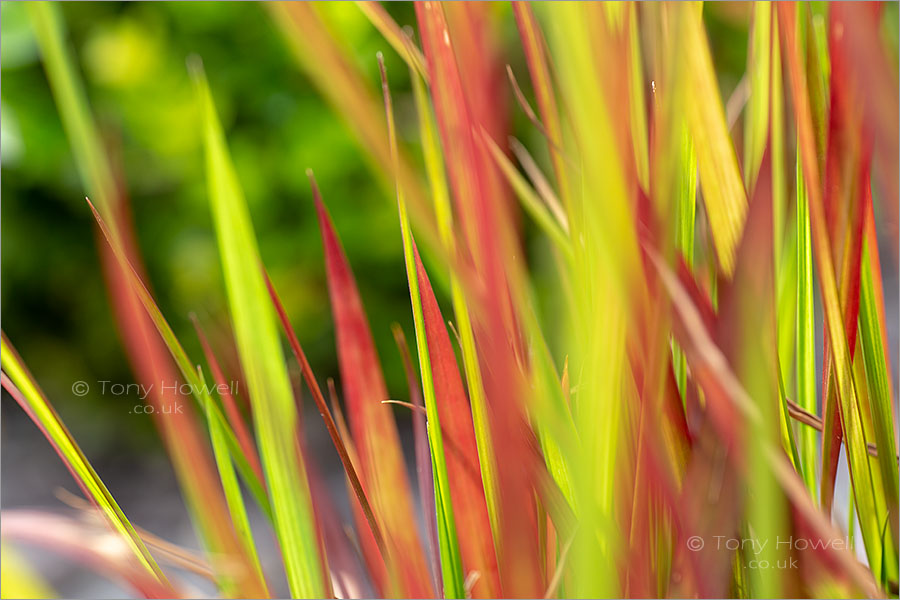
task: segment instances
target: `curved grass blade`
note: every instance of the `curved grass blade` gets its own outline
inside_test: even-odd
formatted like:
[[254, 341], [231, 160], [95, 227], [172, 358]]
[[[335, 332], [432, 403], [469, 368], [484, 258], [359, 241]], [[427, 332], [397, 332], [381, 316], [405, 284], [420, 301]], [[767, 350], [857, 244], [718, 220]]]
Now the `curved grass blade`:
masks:
[[220, 252], [237, 345], [243, 370], [246, 375], [263, 466], [271, 496], [275, 529], [279, 540], [290, 591], [296, 597], [312, 598], [323, 597], [326, 591], [310, 491], [303, 462], [296, 450], [295, 442], [298, 425], [298, 418], [285, 362], [280, 346], [273, 312], [260, 269], [259, 254], [247, 207], [231, 162], [206, 79], [198, 60], [191, 66], [202, 118], [210, 201]]
[[262, 511], [272, 520], [272, 513], [265, 489], [253, 470], [248, 460], [244, 455], [234, 433], [228, 425], [217, 404], [213, 403], [207, 408], [206, 401], [209, 395], [209, 387], [198, 375], [192, 366], [189, 358], [151, 295], [124, 253], [123, 249], [114, 242], [111, 231], [90, 200], [86, 199], [101, 230], [133, 291], [143, 306], [147, 315], [153, 323], [180, 371], [190, 385], [192, 394], [200, 407], [218, 421], [225, 435], [232, 459], [250, 491], [253, 495]]
[[59, 455], [85, 494], [102, 512], [112, 529], [121, 535], [138, 562], [163, 589], [169, 585], [166, 577], [121, 509], [49, 402], [6, 336], [4, 331], [0, 340], [2, 351], [2, 385], [42, 431]]

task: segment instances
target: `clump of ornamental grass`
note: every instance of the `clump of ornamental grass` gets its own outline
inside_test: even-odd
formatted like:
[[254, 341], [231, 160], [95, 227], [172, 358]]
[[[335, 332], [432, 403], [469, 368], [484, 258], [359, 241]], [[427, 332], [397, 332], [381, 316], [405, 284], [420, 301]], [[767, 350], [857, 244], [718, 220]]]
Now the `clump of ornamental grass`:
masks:
[[[327, 205], [333, 201], [310, 174], [314, 210], [320, 226], [340, 369], [341, 400], [332, 385], [324, 392], [260, 258], [256, 236], [200, 60], [190, 59], [205, 147], [206, 177], [237, 355], [250, 404], [249, 420], [236, 405], [218, 357], [233, 349], [212, 346], [195, 319], [204, 357], [188, 356], [153, 299], [109, 164], [66, 45], [57, 6], [38, 3], [29, 7], [48, 75], [99, 229], [104, 265], [126, 349], [140, 382], [179, 379], [192, 385], [194, 405], [156, 419], [204, 550], [199, 556], [157, 539], [129, 521], [4, 335], [2, 384], [58, 451], [87, 501], [73, 502], [96, 517], [93, 523], [51, 513], [7, 512], [2, 534], [66, 552], [147, 597], [183, 597], [179, 572], [201, 573], [227, 597], [267, 597], [271, 586], [260, 565], [245, 502], [256, 503], [276, 534], [287, 582], [293, 597], [432, 597], [897, 596], [898, 480], [893, 381], [887, 343], [878, 235], [897, 252], [897, 72], [878, 33], [883, 6], [754, 3], [743, 98], [726, 104], [720, 96], [700, 4], [570, 3], [511, 6], [528, 72], [513, 73], [492, 38], [491, 8], [481, 3], [417, 3], [415, 30], [400, 27], [377, 2], [357, 4], [409, 68], [417, 126], [410, 136], [396, 132], [388, 74], [379, 55], [381, 85], [368, 79], [322, 22], [317, 5], [300, 2], [268, 6], [302, 68], [352, 128], [397, 213], [413, 320], [412, 351], [396, 329], [409, 380], [409, 401], [391, 406], [364, 306]], [[287, 369], [296, 360], [345, 471], [354, 522], [340, 523], [303, 435]], [[539, 230], [557, 282], [553, 290], [540, 289], [522, 250], [520, 206]], [[510, 89], [544, 147], [530, 149], [508, 136], [506, 109], [494, 98], [499, 85]], [[396, 410], [412, 410], [417, 479], [409, 481], [394, 416]], [[851, 484], [850, 531], [834, 519], [835, 480], [843, 463]], [[178, 399], [162, 389], [146, 399], [161, 412]], [[417, 496], [426, 515], [424, 532], [413, 525]], [[542, 310], [537, 298], [551, 295], [559, 310]], [[824, 343], [824, 361], [816, 365], [816, 336]], [[439, 306], [434, 285], [452, 300]]]

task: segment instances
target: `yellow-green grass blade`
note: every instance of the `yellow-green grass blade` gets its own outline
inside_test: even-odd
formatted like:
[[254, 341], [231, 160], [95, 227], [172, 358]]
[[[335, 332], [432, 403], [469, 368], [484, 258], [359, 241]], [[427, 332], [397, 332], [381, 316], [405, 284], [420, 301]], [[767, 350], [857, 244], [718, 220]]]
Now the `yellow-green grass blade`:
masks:
[[[416, 263], [416, 254], [401, 183], [398, 177], [396, 191], [405, 262], [416, 333], [416, 342], [427, 421], [427, 434], [431, 457], [435, 496], [435, 505], [444, 598], [464, 598], [466, 594], [464, 577], [451, 496], [443, 439], [436, 399], [421, 298]], [[379, 55], [387, 123], [392, 153], [396, 161], [396, 137], [392, 106], [383, 61]]]
[[692, 97], [685, 102], [689, 126], [697, 155], [701, 185], [712, 237], [721, 269], [727, 275], [731, 275], [734, 268], [734, 256], [747, 213], [747, 198], [740, 176], [735, 152], [730, 139], [707, 40], [699, 7], [692, 2], [678, 8], [678, 15], [681, 25], [681, 52], [684, 72], [689, 79], [688, 86]]
[[[814, 295], [808, 202], [803, 173], [798, 156], [796, 178], [797, 183], [796, 204], [796, 260], [797, 268], [796, 291], [797, 300], [796, 333], [796, 367], [797, 389], [796, 402], [809, 413], [816, 414], [817, 407], [816, 388]], [[817, 458], [816, 431], [809, 427], [801, 427], [799, 433], [799, 447], [800, 459], [804, 469], [804, 482], [814, 498], [818, 497], [815, 466]]]
[[[455, 273], [451, 270], [450, 277], [451, 299], [459, 335], [463, 364], [471, 407], [483, 486], [494, 539], [498, 539], [497, 500], [497, 487], [496, 468], [487, 414], [487, 406], [471, 320], [464, 293]], [[452, 211], [435, 120], [423, 81], [411, 73], [425, 164], [432, 196], [439, 234], [446, 253], [450, 256], [455, 256], [455, 239], [453, 234]]]
[[272, 514], [266, 491], [241, 449], [240, 444], [218, 405], [212, 402], [208, 408], [203, 396], [210, 389], [205, 381], [199, 377], [186, 353], [146, 287], [125, 255], [122, 247], [114, 242], [110, 229], [94, 206], [88, 201], [100, 228], [131, 286], [157, 330], [181, 373], [185, 378], [199, 407], [215, 419], [224, 433], [228, 447], [239, 473], [260, 507], [271, 520]]
[[[694, 246], [696, 211], [697, 169], [696, 159], [692, 141], [686, 126], [682, 126], [679, 148], [679, 158], [677, 175], [678, 179], [677, 218], [677, 226], [675, 239], [676, 245], [689, 269], [693, 269], [694, 259]], [[683, 400], [686, 394], [687, 374], [685, 357], [682, 349], [673, 340], [673, 367], [679, 392]]]
[[274, 314], [260, 267], [260, 257], [247, 206], [230, 158], [208, 85], [198, 60], [191, 64], [201, 113], [210, 199], [238, 351], [247, 380], [262, 463], [271, 496], [275, 528], [281, 549], [290, 592], [295, 597], [322, 598], [326, 591], [310, 491], [303, 462], [296, 449], [298, 417], [289, 379], [277, 332]]
[[744, 123], [744, 143], [743, 170], [745, 187], [750, 191], [754, 188], [766, 146], [769, 121], [770, 90], [772, 65], [772, 5], [767, 2], [755, 2], [752, 6], [753, 17], [748, 56], [748, 72], [750, 84], [750, 91]]
[[645, 193], [649, 193], [649, 167], [648, 130], [644, 89], [645, 85], [643, 77], [640, 43], [638, 32], [638, 24], [636, 4], [630, 1], [625, 8], [625, 14], [628, 24], [628, 75], [631, 136], [638, 182]]
[[[898, 546], [898, 473], [896, 460], [897, 450], [895, 443], [891, 388], [887, 360], [887, 346], [882, 336], [883, 328], [877, 301], [880, 286], [873, 274], [878, 265], [872, 257], [869, 241], [875, 237], [870, 235], [864, 242], [863, 248], [861, 276], [861, 295], [859, 321], [860, 328], [858, 342], [865, 368], [865, 375], [869, 396], [870, 419], [874, 430], [875, 441], [878, 451], [877, 461], [888, 511], [888, 531], [895, 553]], [[885, 562], [891, 567], [886, 575], [896, 580], [897, 576], [896, 560]]]
[[[214, 403], [213, 399], [207, 395], [204, 399], [206, 414], [213, 453], [223, 488], [231, 520], [239, 540], [263, 592], [268, 596], [268, 592], [249, 522], [242, 494], [230, 456], [226, 433], [221, 423], [210, 414], [211, 407]], [[198, 366], [198, 377], [203, 380], [202, 372]]]
[[121, 535], [140, 563], [158, 582], [168, 585], [166, 577], [121, 509], [45, 396], [3, 331], [0, 340], [0, 349], [4, 379], [8, 378], [12, 388], [4, 383], [4, 387], [11, 393], [45, 434], [48, 439], [54, 446], [77, 482], [88, 497], [102, 512], [114, 531]]

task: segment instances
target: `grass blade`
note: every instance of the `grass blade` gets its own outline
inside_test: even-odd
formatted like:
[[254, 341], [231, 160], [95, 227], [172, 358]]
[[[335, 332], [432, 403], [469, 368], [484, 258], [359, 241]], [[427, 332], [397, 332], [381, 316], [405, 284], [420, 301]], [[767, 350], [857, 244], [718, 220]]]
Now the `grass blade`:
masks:
[[260, 269], [259, 255], [246, 204], [230, 159], [208, 85], [198, 61], [192, 66], [202, 118], [210, 199], [239, 355], [248, 384], [263, 467], [271, 495], [275, 529], [279, 540], [290, 590], [295, 597], [321, 598], [326, 590], [320, 557], [311, 497], [303, 463], [296, 451], [295, 438], [298, 426], [298, 419], [286, 367], [279, 343], [274, 316]]
[[683, 7], [680, 12], [682, 28], [684, 71], [689, 78], [689, 86], [696, 101], [686, 102], [689, 127], [697, 155], [702, 190], [719, 264], [726, 275], [730, 275], [734, 268], [734, 254], [740, 237], [747, 211], [747, 198], [740, 176], [734, 149], [729, 138], [724, 113], [719, 94], [707, 40], [702, 24], [702, 16], [698, 6]]
[[[419, 289], [421, 283], [418, 273], [418, 254], [411, 234], [402, 187], [398, 178], [396, 191], [406, 267], [416, 333], [417, 348], [427, 420], [427, 430], [432, 466], [436, 516], [444, 598], [466, 598], [463, 568], [458, 539], [454, 504], [450, 483], [448, 460], [445, 454], [440, 412], [437, 405], [436, 383], [432, 363], [433, 357], [431, 353]], [[396, 137], [391, 99], [382, 56], [379, 56], [387, 125], [392, 152], [396, 162]], [[485, 568], [484, 555], [474, 557], [472, 568], [481, 569], [489, 590], [492, 576], [496, 569]], [[477, 531], [478, 523], [475, 532], [466, 532], [485, 539], [486, 530]], [[442, 329], [446, 343], [445, 351], [449, 350], [452, 356], [446, 331]], [[462, 393], [457, 371], [456, 392]], [[450, 377], [449, 373], [441, 369], [442, 383], [446, 383], [443, 376]], [[438, 310], [437, 319], [443, 328], [443, 320]], [[479, 537], [472, 537], [470, 541], [478, 543]], [[474, 432], [471, 439], [474, 451]], [[458, 412], [458, 405], [452, 408]], [[458, 396], [449, 401], [458, 400]]]
[[388, 588], [382, 592], [387, 595], [402, 594], [419, 597], [431, 597], [430, 581], [422, 547], [417, 534], [409, 525], [409, 518], [412, 513], [412, 500], [397, 431], [390, 408], [382, 403], [388, 396], [371, 333], [353, 276], [315, 182], [311, 177], [314, 199], [323, 242], [328, 284], [336, 333], [340, 371], [352, 435], [358, 454], [362, 482], [368, 492], [377, 521], [383, 528], [388, 545]]
[[87, 497], [100, 509], [112, 529], [121, 535], [138, 562], [160, 586], [168, 587], [167, 579], [115, 500], [40, 389], [4, 333], [2, 333], [2, 351], [3, 387], [9, 392], [46, 436]]

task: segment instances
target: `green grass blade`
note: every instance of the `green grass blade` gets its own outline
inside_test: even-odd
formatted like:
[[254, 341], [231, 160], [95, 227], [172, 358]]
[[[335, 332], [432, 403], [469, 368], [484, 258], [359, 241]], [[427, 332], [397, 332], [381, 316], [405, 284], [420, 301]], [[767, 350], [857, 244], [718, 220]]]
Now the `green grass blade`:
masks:
[[748, 72], [750, 83], [750, 92], [744, 124], [744, 143], [743, 170], [745, 186], [748, 190], [753, 190], [763, 158], [768, 135], [770, 91], [772, 64], [771, 60], [772, 50], [772, 5], [767, 2], [755, 2], [752, 9], [753, 17], [750, 50], [748, 54]]
[[[864, 363], [869, 399], [870, 418], [874, 431], [875, 442], [878, 450], [878, 467], [881, 477], [889, 519], [888, 533], [895, 551], [898, 546], [898, 472], [896, 460], [897, 448], [895, 444], [893, 411], [885, 341], [882, 336], [883, 330], [876, 296], [878, 287], [873, 272], [878, 264], [871, 258], [869, 244], [870, 237], [864, 241], [861, 274], [861, 297], [859, 321], [860, 328], [858, 342]], [[889, 577], [897, 579], [897, 568], [895, 560], [886, 562], [890, 567]]]
[[273, 516], [266, 491], [243, 452], [234, 432], [228, 424], [218, 405], [213, 403], [207, 408], [204, 396], [210, 389], [205, 381], [199, 377], [186, 353], [146, 287], [125, 255], [122, 247], [114, 242], [109, 228], [88, 198], [88, 203], [100, 228], [116, 258], [122, 267], [125, 276], [129, 278], [131, 286], [163, 340], [177, 366], [191, 388], [191, 392], [199, 407], [214, 418], [225, 435], [229, 450], [239, 473], [260, 507], [271, 520]]
[[[427, 421], [427, 429], [434, 481], [436, 513], [444, 598], [462, 598], [466, 597], [465, 584], [449, 485], [449, 479], [444, 449], [443, 438], [436, 400], [431, 364], [426, 336], [423, 311], [416, 265], [416, 252], [413, 241], [403, 191], [398, 178], [397, 183], [397, 199], [406, 268], [416, 335], [416, 342]], [[383, 62], [379, 54], [379, 65], [381, 70], [386, 112], [392, 155], [396, 157], [396, 142], [393, 113]]]
[[[230, 517], [243, 550], [264, 593], [268, 596], [268, 592], [249, 522], [242, 494], [230, 456], [226, 433], [221, 423], [210, 414], [211, 407], [214, 403], [213, 399], [207, 395], [205, 399], [205, 406], [211, 443], [214, 457], [223, 488]], [[198, 376], [203, 379], [202, 372], [198, 366]]]
[[159, 582], [168, 585], [166, 577], [121, 509], [49, 402], [7, 338], [4, 331], [0, 340], [4, 378], [8, 377], [13, 387], [3, 384], [41, 429], [57, 450], [79, 485], [88, 497], [102, 512], [113, 529], [123, 537], [141, 565]]
[[247, 207], [230, 158], [202, 66], [196, 61], [192, 66], [202, 118], [210, 199], [239, 355], [248, 384], [262, 462], [271, 495], [276, 533], [280, 544], [290, 591], [296, 597], [320, 598], [326, 591], [310, 492], [304, 465], [296, 450], [298, 418], [290, 383], [276, 328], [275, 317], [260, 268], [260, 258]]
[[[808, 412], [815, 414], [817, 409], [816, 388], [814, 290], [812, 266], [812, 253], [807, 194], [802, 170], [798, 157], [796, 178], [797, 182], [796, 208], [797, 296], [797, 310], [796, 327], [797, 403]], [[800, 460], [804, 467], [804, 482], [813, 497], [817, 497], [816, 471], [815, 467], [817, 458], [816, 431], [808, 427], [801, 427], [799, 433], [799, 446]]]

